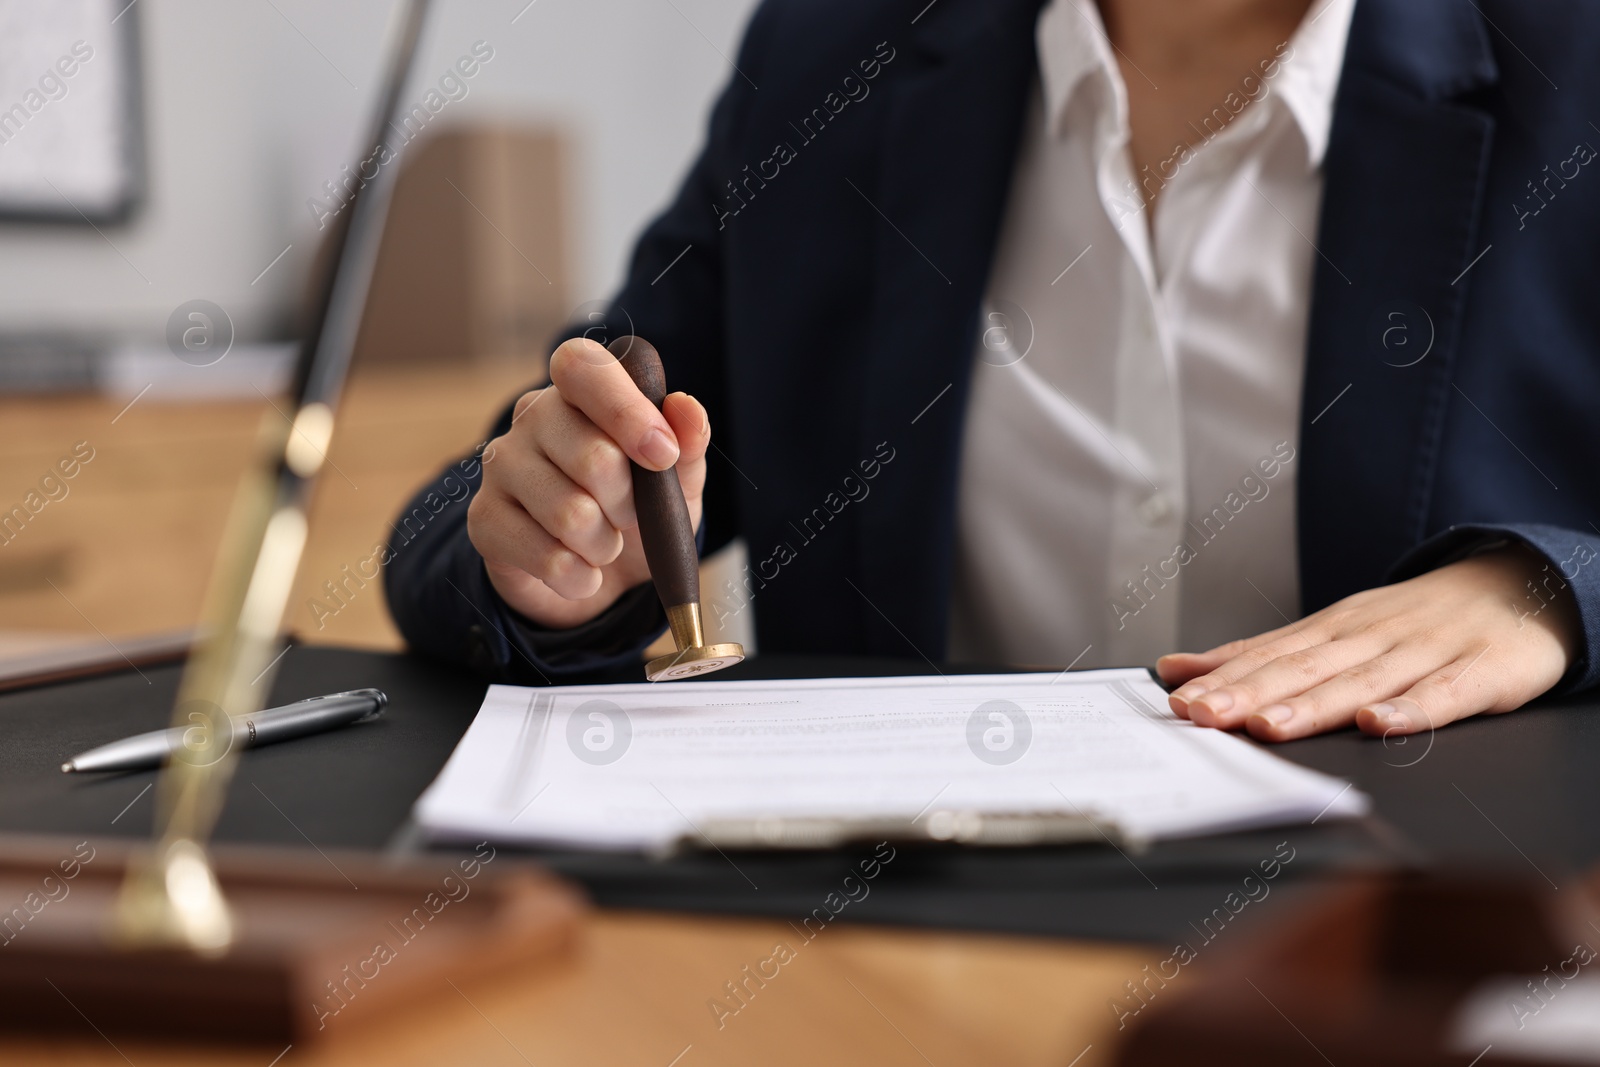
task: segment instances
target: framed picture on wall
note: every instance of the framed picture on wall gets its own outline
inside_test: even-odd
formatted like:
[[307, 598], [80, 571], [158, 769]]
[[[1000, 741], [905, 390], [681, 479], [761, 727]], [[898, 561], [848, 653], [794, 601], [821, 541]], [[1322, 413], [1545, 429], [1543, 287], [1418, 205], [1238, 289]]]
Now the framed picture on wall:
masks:
[[138, 203], [144, 186], [137, 0], [0, 0], [0, 219], [83, 224], [113, 223], [125, 219]]

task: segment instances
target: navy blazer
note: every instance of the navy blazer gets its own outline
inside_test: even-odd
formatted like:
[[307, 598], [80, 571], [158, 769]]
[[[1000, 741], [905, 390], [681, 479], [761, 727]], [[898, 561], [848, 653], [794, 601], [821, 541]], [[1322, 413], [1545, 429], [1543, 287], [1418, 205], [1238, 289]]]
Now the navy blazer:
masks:
[[[1034, 28], [1042, 0], [766, 0], [753, 17], [702, 150], [671, 206], [645, 230], [604, 328], [647, 336], [661, 351], [670, 385], [700, 397], [714, 428], [702, 537], [707, 552], [742, 535], [752, 564], [739, 588], [703, 591], [709, 614], [754, 603], [761, 651], [943, 657], [954, 550], [958, 460], [979, 315], [1036, 68]], [[1327, 151], [1297, 461], [1302, 611], [1431, 567], [1491, 540], [1523, 540], [1549, 559], [1548, 589], [1569, 582], [1581, 608], [1583, 647], [1562, 688], [1595, 682], [1600, 638], [1600, 358], [1600, 127], [1600, 6], [1580, 0], [1357, 0]], [[545, 632], [509, 610], [493, 592], [466, 534], [466, 498], [478, 483], [477, 461], [467, 458], [422, 492], [397, 523], [385, 580], [393, 616], [414, 648], [509, 679], [540, 680], [634, 659], [663, 622], [646, 588], [578, 631]]]

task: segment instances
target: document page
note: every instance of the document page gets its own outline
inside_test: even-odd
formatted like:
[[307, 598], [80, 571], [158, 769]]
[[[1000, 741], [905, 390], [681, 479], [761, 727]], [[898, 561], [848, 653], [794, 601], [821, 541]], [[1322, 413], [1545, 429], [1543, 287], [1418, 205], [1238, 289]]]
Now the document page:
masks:
[[703, 841], [707, 828], [741, 820], [875, 819], [901, 821], [914, 829], [954, 817], [1044, 815], [1081, 820], [1095, 832], [1131, 843], [1250, 827], [1362, 815], [1369, 801], [1347, 783], [1294, 765], [1239, 737], [1196, 726], [1170, 712], [1164, 691], [1141, 669], [1062, 673], [759, 681], [719, 681], [535, 688], [492, 686], [478, 715], [439, 776], [417, 803], [416, 821], [433, 836], [610, 849], [660, 850], [680, 840]]

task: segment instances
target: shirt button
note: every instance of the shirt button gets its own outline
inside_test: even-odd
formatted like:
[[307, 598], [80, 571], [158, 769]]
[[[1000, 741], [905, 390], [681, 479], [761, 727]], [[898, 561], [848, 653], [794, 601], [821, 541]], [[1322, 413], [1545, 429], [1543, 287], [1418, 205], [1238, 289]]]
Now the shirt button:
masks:
[[1171, 517], [1174, 510], [1172, 500], [1166, 493], [1158, 491], [1136, 506], [1135, 515], [1147, 526], [1153, 527], [1161, 524]]

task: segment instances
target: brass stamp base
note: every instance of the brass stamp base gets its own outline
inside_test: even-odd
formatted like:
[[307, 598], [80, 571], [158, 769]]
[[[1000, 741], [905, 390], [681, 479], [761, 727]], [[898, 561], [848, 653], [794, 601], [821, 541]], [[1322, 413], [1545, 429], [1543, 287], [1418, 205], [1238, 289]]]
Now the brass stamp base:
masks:
[[745, 658], [742, 645], [730, 642], [717, 644], [694, 646], [650, 660], [646, 665], [646, 677], [650, 682], [684, 679], [706, 674], [740, 662]]

